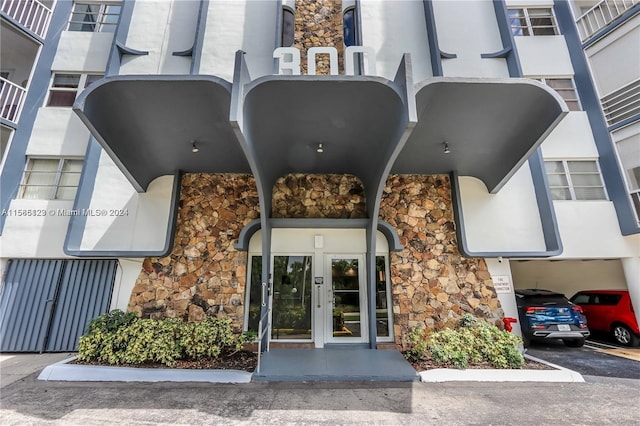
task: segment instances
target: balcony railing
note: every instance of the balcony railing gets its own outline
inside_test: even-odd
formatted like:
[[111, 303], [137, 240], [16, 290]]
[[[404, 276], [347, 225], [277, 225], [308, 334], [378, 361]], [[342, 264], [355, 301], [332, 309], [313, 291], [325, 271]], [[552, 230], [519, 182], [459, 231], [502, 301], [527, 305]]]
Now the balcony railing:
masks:
[[612, 126], [630, 118], [640, 115], [640, 78], [626, 85], [601, 98], [601, 101], [605, 117], [609, 126]]
[[597, 4], [586, 12], [576, 20], [577, 25], [582, 41], [584, 42], [596, 33], [639, 2], [640, 0], [602, 0]]
[[48, 28], [52, 11], [49, 7], [37, 0], [2, 0], [1, 10], [25, 28], [42, 38], [44, 39]]
[[0, 117], [5, 120], [17, 124], [18, 119], [21, 111], [26, 94], [26, 89], [7, 80], [0, 77]]

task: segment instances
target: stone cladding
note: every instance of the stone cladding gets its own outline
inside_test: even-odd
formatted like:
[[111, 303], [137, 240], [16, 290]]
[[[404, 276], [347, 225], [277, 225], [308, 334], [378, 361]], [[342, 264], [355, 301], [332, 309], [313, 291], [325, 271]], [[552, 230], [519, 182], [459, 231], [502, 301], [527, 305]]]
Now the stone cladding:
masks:
[[[244, 318], [247, 254], [235, 250], [234, 245], [242, 228], [252, 220], [259, 217], [257, 190], [253, 176], [229, 174], [188, 174], [183, 177], [181, 197], [174, 248], [170, 256], [144, 259], [142, 269], [131, 294], [129, 309], [144, 317], [156, 318], [175, 317], [188, 321], [199, 321], [208, 316], [223, 316], [231, 318], [236, 329], [240, 329]], [[467, 312], [500, 326], [503, 313], [484, 259], [465, 258], [458, 251], [453, 216], [449, 176], [391, 175], [387, 181], [381, 203], [380, 218], [390, 223], [397, 231], [404, 249], [400, 252], [390, 254], [390, 272], [396, 344], [403, 349], [407, 348], [409, 334], [414, 328], [441, 329], [454, 323], [455, 319]], [[273, 218], [365, 218], [365, 195], [360, 181], [352, 175], [314, 175], [292, 174], [279, 179], [275, 184], [273, 199]]]
[[396, 344], [403, 349], [408, 349], [408, 333], [416, 328], [425, 328], [429, 330], [438, 330], [454, 324], [456, 318], [466, 313], [471, 313], [501, 327], [504, 314], [496, 294], [491, 277], [484, 259], [464, 257], [458, 252], [453, 215], [449, 177], [445, 175], [391, 175], [387, 180], [381, 202], [380, 217], [391, 224], [397, 231], [404, 250], [390, 254], [390, 270]]
[[[307, 74], [307, 50], [311, 47], [334, 47], [338, 50], [339, 72], [343, 69], [343, 53], [344, 49], [343, 34], [342, 0], [295, 0], [295, 21], [294, 46], [301, 51], [301, 74]], [[316, 75], [328, 75], [330, 70], [328, 54], [316, 55]]]
[[183, 178], [180, 204], [173, 250], [169, 256], [158, 258], [146, 258], [131, 295], [128, 309], [148, 318], [180, 318], [186, 321], [201, 321], [208, 315], [230, 317], [237, 330], [241, 328], [244, 316], [244, 300], [246, 276], [247, 253], [235, 250], [234, 245], [242, 228], [252, 220], [259, 217], [258, 196], [254, 179], [251, 175], [228, 174], [186, 174]]

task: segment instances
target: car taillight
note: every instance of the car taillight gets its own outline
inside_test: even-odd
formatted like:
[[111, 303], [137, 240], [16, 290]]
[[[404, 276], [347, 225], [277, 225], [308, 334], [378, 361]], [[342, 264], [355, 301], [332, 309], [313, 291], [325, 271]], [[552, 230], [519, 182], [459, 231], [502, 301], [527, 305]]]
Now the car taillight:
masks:
[[583, 312], [583, 310], [581, 306], [573, 306], [572, 308], [573, 310], [578, 312], [582, 314]]
[[528, 314], [532, 314], [537, 312], [538, 311], [546, 311], [546, 308], [544, 307], [527, 307], [526, 312]]

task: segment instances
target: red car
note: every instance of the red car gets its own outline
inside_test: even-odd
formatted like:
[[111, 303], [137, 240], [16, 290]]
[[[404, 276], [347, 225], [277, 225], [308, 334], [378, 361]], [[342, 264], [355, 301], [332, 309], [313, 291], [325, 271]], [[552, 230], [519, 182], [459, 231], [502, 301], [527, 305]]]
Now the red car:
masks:
[[576, 304], [582, 307], [585, 316], [590, 330], [611, 333], [612, 337], [619, 343], [626, 346], [638, 346], [640, 343], [640, 332], [628, 291], [626, 290], [588, 290], [578, 292], [570, 299], [572, 303]]

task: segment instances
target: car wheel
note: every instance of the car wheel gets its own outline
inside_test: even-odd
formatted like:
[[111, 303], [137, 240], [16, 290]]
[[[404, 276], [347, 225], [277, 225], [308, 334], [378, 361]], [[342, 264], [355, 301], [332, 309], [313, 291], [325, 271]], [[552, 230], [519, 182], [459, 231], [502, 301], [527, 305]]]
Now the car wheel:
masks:
[[624, 325], [620, 324], [616, 324], [613, 328], [612, 333], [615, 340], [620, 344], [626, 346], [637, 346], [640, 339], [632, 333], [630, 329]]
[[584, 338], [580, 338], [578, 339], [563, 339], [564, 344], [569, 347], [576, 348], [582, 347], [585, 343], [585, 339]]

